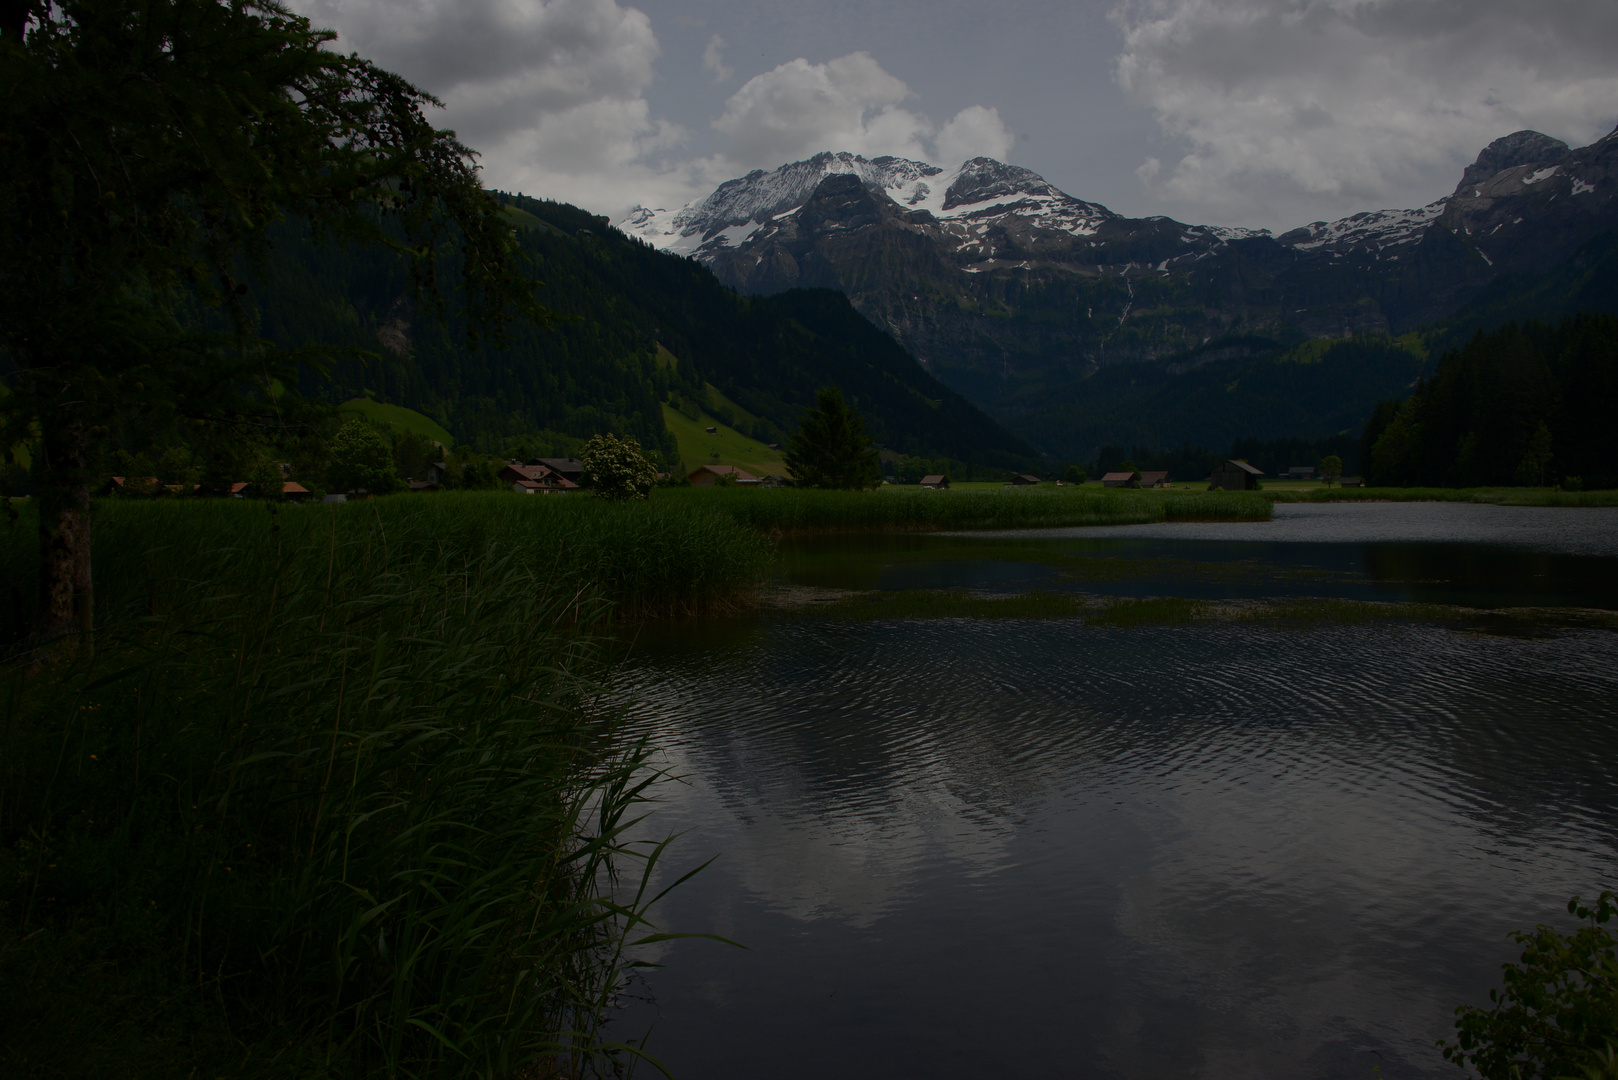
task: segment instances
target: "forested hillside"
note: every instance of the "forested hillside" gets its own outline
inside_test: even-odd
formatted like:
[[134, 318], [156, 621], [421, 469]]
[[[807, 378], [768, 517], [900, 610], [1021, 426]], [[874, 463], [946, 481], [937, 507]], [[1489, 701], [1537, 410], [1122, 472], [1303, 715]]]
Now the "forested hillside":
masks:
[[1586, 312], [1552, 325], [1530, 321], [1475, 335], [1465, 346], [1444, 355], [1433, 373], [1402, 404], [1386, 403], [1371, 418], [1365, 437], [1371, 448], [1367, 477], [1372, 484], [1452, 486], [1511, 485], [1618, 486], [1618, 427], [1613, 418], [1613, 404], [1618, 401], [1618, 317]]
[[692, 260], [658, 252], [572, 206], [501, 194], [538, 281], [540, 302], [567, 320], [546, 329], [518, 323], [502, 339], [468, 347], [464, 329], [453, 316], [441, 321], [411, 303], [404, 261], [388, 252], [322, 248], [289, 227], [256, 281], [263, 335], [279, 343], [339, 342], [357, 350], [322, 379], [310, 375], [303, 390], [333, 401], [364, 395], [407, 406], [435, 418], [464, 442], [493, 449], [520, 437], [537, 446], [609, 431], [632, 434], [666, 461], [675, 460], [676, 448], [664, 425], [662, 403], [669, 398], [703, 400], [709, 383], [762, 422], [755, 434], [782, 441], [822, 385], [841, 385], [876, 439], [900, 453], [925, 454], [1008, 468], [1026, 468], [1035, 457], [1028, 447], [925, 372], [905, 351], [864, 319], [838, 294], [822, 290], [795, 291], [768, 298], [740, 298]]
[[1092, 460], [1101, 446], [1166, 447], [1187, 444], [1222, 448], [1239, 439], [1300, 438], [1313, 441], [1346, 432], [1357, 433], [1377, 401], [1406, 392], [1422, 371], [1425, 355], [1416, 339], [1357, 338], [1303, 342], [1290, 348], [1266, 338], [1246, 338], [1214, 342], [1171, 363], [1116, 364], [1081, 379], [1018, 396], [1020, 415], [1007, 421], [1065, 460]]

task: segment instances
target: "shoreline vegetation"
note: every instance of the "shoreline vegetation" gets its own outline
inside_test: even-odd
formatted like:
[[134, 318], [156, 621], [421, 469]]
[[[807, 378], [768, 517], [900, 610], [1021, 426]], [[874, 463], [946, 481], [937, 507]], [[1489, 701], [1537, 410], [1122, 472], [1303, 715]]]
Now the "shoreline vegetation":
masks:
[[1089, 625], [1120, 627], [1166, 626], [1197, 622], [1269, 622], [1287, 624], [1359, 624], [1388, 621], [1436, 622], [1477, 628], [1618, 629], [1618, 612], [1603, 609], [1531, 606], [1484, 609], [1449, 604], [1308, 597], [1274, 599], [1210, 600], [1171, 596], [1121, 597], [1043, 590], [1004, 594], [985, 594], [963, 589], [871, 590], [818, 589], [796, 586], [779, 589], [768, 597], [769, 607], [794, 616], [865, 621], [920, 618], [993, 619], [1080, 619]]
[[1555, 488], [1504, 487], [1456, 488], [1419, 487], [1339, 488], [1291, 490], [1267, 488], [1257, 493], [1273, 502], [1459, 502], [1512, 506], [1549, 507], [1618, 507], [1618, 490], [1566, 491]]

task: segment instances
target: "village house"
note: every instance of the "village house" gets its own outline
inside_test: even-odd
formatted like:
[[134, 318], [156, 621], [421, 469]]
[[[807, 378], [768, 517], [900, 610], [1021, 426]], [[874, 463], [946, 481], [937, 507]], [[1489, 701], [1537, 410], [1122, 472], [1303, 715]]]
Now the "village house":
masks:
[[1039, 478], [1030, 474], [1015, 473], [1011, 475], [1010, 484], [1013, 486], [1023, 486], [1036, 485], [1041, 482]]
[[582, 484], [585, 467], [581, 459], [562, 457], [533, 458], [525, 464], [543, 466], [570, 482], [576, 486]]
[[512, 460], [498, 473], [498, 480], [509, 485], [517, 494], [545, 494], [576, 489], [580, 486], [542, 464], [526, 464]]
[[1139, 478], [1141, 474], [1135, 471], [1114, 471], [1103, 474], [1102, 481], [1105, 488], [1134, 488], [1139, 486]]
[[760, 479], [735, 466], [725, 465], [702, 465], [688, 475], [691, 486], [707, 487], [722, 483], [751, 486], [760, 484]]
[[1143, 471], [1139, 473], [1138, 486], [1142, 488], [1161, 488], [1171, 486], [1172, 479], [1168, 471]]
[[920, 482], [921, 486], [925, 488], [938, 489], [949, 489], [950, 483], [948, 477], [941, 474], [930, 474], [922, 478]]
[[1217, 466], [1209, 476], [1209, 490], [1251, 490], [1257, 487], [1258, 480], [1264, 473], [1243, 460], [1231, 459]]

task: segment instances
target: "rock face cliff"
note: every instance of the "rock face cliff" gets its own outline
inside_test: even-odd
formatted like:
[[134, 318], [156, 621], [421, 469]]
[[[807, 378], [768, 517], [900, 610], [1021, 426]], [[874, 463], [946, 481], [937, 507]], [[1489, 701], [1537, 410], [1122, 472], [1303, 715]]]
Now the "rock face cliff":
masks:
[[809, 286], [836, 287], [944, 381], [1009, 421], [1043, 399], [1046, 387], [1073, 381], [1114, 363], [1154, 361], [1185, 367], [1295, 340], [1360, 333], [1399, 333], [1448, 315], [1502, 274], [1550, 268], [1599, 231], [1618, 226], [1618, 131], [1581, 150], [1528, 130], [1507, 136], [1485, 147], [1452, 194], [1422, 208], [1365, 213], [1280, 234], [1189, 225], [1164, 217], [1127, 218], [1063, 192], [1029, 170], [981, 157], [949, 170], [918, 161], [831, 153], [727, 182], [707, 198], [675, 211], [638, 210], [619, 224], [623, 231], [701, 260], [737, 290], [760, 295]]

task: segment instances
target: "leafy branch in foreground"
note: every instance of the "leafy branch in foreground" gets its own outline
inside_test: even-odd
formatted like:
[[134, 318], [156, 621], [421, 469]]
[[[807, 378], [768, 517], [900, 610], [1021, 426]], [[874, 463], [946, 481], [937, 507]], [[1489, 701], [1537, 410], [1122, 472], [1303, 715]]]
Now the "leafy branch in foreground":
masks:
[[1568, 912], [1589, 923], [1568, 936], [1547, 925], [1511, 935], [1524, 949], [1519, 963], [1503, 965], [1504, 987], [1490, 991], [1491, 1009], [1463, 1006], [1457, 1009], [1457, 1042], [1440, 1042], [1445, 1058], [1463, 1067], [1470, 1065], [1486, 1080], [1598, 1080], [1618, 1076], [1618, 945], [1606, 925], [1618, 912], [1613, 891], [1603, 891], [1594, 907], [1584, 906], [1576, 896], [1568, 903]]
[[[296, 386], [296, 362], [318, 366], [319, 356], [277, 352], [250, 334], [246, 273], [267, 249], [273, 225], [287, 216], [305, 220], [318, 238], [387, 245], [409, 258], [417, 292], [436, 302], [443, 266], [458, 273], [468, 326], [497, 326], [513, 316], [545, 321], [501, 208], [478, 184], [473, 152], [423, 115], [437, 100], [368, 61], [327, 48], [336, 36], [271, 0], [13, 0], [0, 17], [0, 343], [7, 393], [0, 396], [0, 447], [37, 440], [40, 547], [39, 619], [45, 635], [92, 630], [88, 473], [94, 449], [123, 410], [168, 409], [191, 419], [279, 419], [275, 386]], [[200, 306], [222, 313], [229, 333], [194, 333], [180, 312]]]

